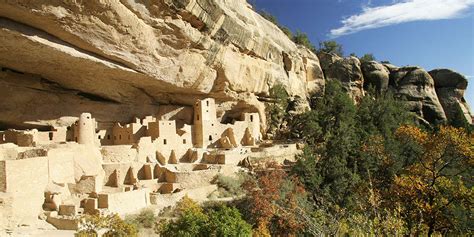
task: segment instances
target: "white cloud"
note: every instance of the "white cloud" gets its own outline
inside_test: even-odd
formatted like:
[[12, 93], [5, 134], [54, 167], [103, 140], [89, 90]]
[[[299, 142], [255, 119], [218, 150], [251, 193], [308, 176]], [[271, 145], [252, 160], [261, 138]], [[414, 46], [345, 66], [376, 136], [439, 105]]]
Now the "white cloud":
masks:
[[364, 7], [362, 12], [359, 14], [351, 16], [341, 21], [343, 26], [339, 28], [330, 30], [330, 36], [334, 38], [344, 35], [355, 33], [363, 30], [377, 28], [397, 24], [415, 21], [430, 20], [449, 19], [459, 17], [472, 6], [474, 6], [474, 0], [406, 0], [402, 1], [398, 1], [392, 5], [373, 7]]

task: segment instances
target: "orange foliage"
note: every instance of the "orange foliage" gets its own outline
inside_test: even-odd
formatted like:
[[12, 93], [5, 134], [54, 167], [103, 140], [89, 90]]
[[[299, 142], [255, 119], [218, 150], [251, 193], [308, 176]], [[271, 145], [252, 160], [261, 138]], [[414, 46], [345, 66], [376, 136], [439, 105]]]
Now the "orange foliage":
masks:
[[[257, 224], [257, 229], [253, 232], [259, 236], [267, 236], [269, 233], [270, 225], [275, 233], [279, 235], [293, 236], [304, 227], [304, 223], [300, 221], [298, 215], [295, 211], [298, 207], [297, 199], [298, 195], [303, 195], [305, 190], [296, 178], [289, 177], [285, 171], [275, 164], [267, 164], [267, 167], [273, 167], [268, 170], [261, 172], [255, 180], [248, 180], [244, 182], [243, 187], [247, 192], [251, 201], [250, 212], [255, 219]], [[293, 184], [292, 189], [283, 197], [281, 196], [282, 190], [282, 186], [286, 179], [291, 179]]]

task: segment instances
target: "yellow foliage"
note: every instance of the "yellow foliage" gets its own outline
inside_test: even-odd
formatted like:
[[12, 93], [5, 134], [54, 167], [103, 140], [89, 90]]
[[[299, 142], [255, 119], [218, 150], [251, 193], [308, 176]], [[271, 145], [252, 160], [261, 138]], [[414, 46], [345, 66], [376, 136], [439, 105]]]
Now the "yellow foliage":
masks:
[[472, 170], [474, 162], [474, 140], [472, 135], [470, 136], [461, 128], [456, 128], [448, 126], [442, 126], [436, 133], [428, 134], [413, 126], [403, 126], [398, 129], [396, 133], [397, 138], [403, 141], [414, 141], [422, 147], [423, 151], [417, 161], [412, 165], [406, 168], [404, 174], [395, 178], [392, 190], [393, 197], [398, 200], [398, 203], [403, 206], [403, 210], [410, 219], [422, 225], [418, 228], [426, 231], [430, 234], [441, 229], [448, 228], [454, 224], [449, 214], [445, 214], [450, 208], [450, 206], [455, 204], [460, 205], [465, 202], [474, 198], [474, 191], [466, 186], [463, 181], [462, 175], [465, 174], [469, 175], [469, 170]]
[[203, 211], [202, 207], [196, 202], [190, 198], [186, 195], [176, 204], [176, 212], [179, 214], [184, 213], [182, 212], [188, 211], [194, 213], [202, 213]]
[[253, 230], [253, 237], [270, 237], [271, 235], [269, 230], [267, 226], [268, 226], [268, 223], [263, 222], [259, 222], [257, 228]]

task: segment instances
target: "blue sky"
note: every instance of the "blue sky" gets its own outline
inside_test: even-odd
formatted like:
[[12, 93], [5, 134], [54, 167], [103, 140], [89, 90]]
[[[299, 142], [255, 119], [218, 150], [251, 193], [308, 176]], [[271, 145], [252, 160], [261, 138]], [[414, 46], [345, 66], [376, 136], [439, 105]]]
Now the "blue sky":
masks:
[[470, 84], [465, 96], [473, 110], [474, 108], [474, 0], [247, 0], [256, 5], [257, 9], [264, 10], [277, 17], [278, 21], [293, 31], [300, 30], [307, 33], [313, 43], [317, 46], [318, 42], [333, 39], [343, 45], [345, 54], [355, 53], [360, 56], [366, 53], [373, 53], [377, 60], [386, 60], [398, 66], [417, 65], [429, 70], [436, 68], [450, 68], [463, 74], [469, 78]]

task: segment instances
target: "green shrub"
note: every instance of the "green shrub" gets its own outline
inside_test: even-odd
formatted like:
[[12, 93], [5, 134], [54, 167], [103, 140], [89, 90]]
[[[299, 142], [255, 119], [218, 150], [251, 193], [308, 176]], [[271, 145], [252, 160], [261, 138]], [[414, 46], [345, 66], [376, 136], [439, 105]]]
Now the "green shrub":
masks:
[[252, 226], [242, 219], [242, 216], [238, 209], [234, 207], [228, 207], [224, 205], [220, 205], [216, 210], [211, 210], [208, 212], [209, 220], [207, 226], [209, 231], [208, 236], [251, 236], [252, 232]]
[[285, 89], [283, 85], [279, 84], [275, 84], [270, 90], [270, 96], [274, 101], [274, 103], [270, 103], [266, 108], [267, 119], [268, 131], [276, 137], [278, 138], [279, 134], [279, 129], [285, 118], [289, 104], [288, 102], [289, 96]]
[[80, 220], [80, 224], [79, 228], [76, 233], [76, 236], [84, 237], [97, 236], [97, 232], [104, 229], [107, 230], [103, 236], [106, 237], [130, 237], [137, 236], [138, 231], [135, 225], [127, 223], [120, 218], [117, 214], [101, 215], [95, 214], [97, 215], [86, 215], [82, 216]]
[[371, 53], [367, 53], [369, 54], [364, 54], [360, 59], [361, 62], [365, 62], [376, 61], [376, 60], [375, 56]]
[[156, 233], [162, 236], [172, 237], [217, 236], [251, 236], [251, 226], [243, 220], [240, 213], [236, 208], [223, 205], [211, 208], [206, 211], [195, 202], [187, 197], [184, 197], [177, 205], [176, 210], [177, 218], [173, 220], [162, 221], [155, 229]]
[[342, 57], [343, 55], [343, 50], [342, 45], [341, 45], [335, 41], [324, 41], [319, 43], [319, 52], [332, 53], [338, 55]]
[[125, 218], [125, 222], [135, 225], [138, 229], [145, 228], [153, 228], [156, 222], [156, 217], [154, 212], [150, 209], [143, 209], [140, 213], [136, 215], [132, 215], [128, 216]]
[[155, 227], [155, 232], [163, 236], [172, 237], [186, 237], [201, 236], [205, 236], [206, 230], [206, 224], [208, 220], [208, 216], [204, 212], [202, 208], [195, 202], [191, 199], [186, 196], [178, 202], [175, 210], [177, 215], [177, 219], [173, 221], [163, 221]]
[[241, 188], [242, 183], [246, 180], [245, 179], [244, 174], [240, 174], [237, 176], [227, 176], [220, 174], [219, 174], [216, 181], [217, 185], [222, 189], [224, 196], [228, 197], [231, 196], [238, 196], [244, 193]]
[[305, 33], [298, 31], [293, 35], [293, 36], [292, 40], [297, 44], [304, 46], [309, 49], [313, 52], [316, 52], [316, 48], [315, 47], [310, 40], [306, 33]]

